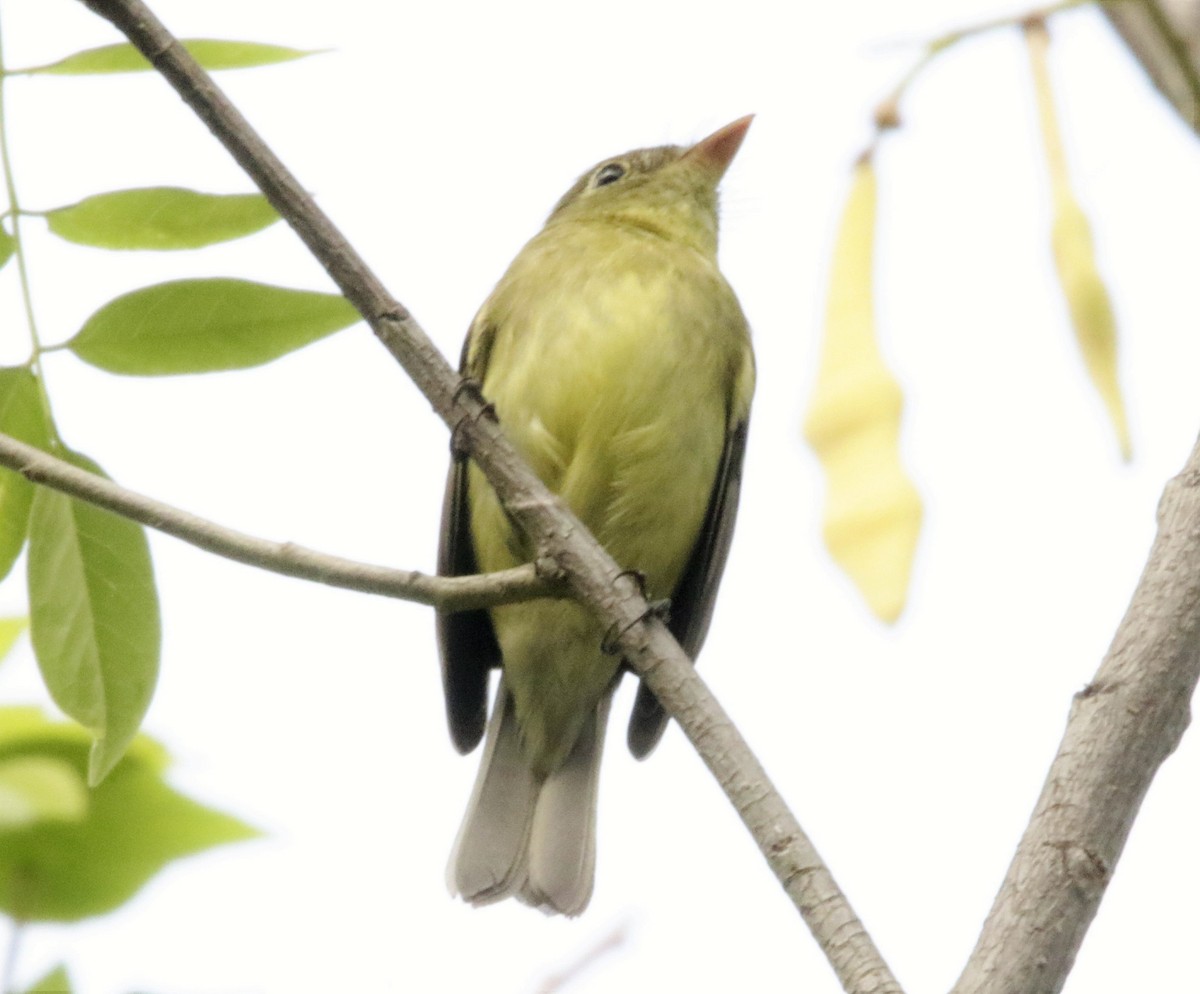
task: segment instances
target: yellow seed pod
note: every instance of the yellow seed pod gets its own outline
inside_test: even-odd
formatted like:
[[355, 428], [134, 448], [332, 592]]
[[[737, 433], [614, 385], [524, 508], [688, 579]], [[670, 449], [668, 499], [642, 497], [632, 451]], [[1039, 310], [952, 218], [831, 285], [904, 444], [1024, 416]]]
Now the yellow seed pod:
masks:
[[1072, 190], [1053, 94], [1048, 62], [1049, 34], [1043, 21], [1031, 21], [1025, 27], [1025, 37], [1031, 61], [1040, 124], [1052, 193], [1054, 216], [1051, 239], [1057, 274], [1068, 308], [1075, 335], [1088, 373], [1107, 411], [1116, 433], [1122, 457], [1127, 460], [1131, 457], [1132, 445], [1117, 370], [1117, 326], [1108, 291], [1097, 266], [1091, 229], [1087, 218]]
[[832, 556], [857, 586], [873, 612], [884, 622], [895, 622], [904, 608], [922, 515], [921, 500], [900, 462], [899, 436], [903, 399], [900, 388], [880, 355], [875, 334], [872, 277], [877, 191], [876, 175], [868, 157], [857, 165], [834, 251], [826, 320], [815, 387], [803, 430], [828, 479], [823, 537]]
[[1058, 275], [1068, 307], [1075, 334], [1089, 375], [1105, 406], [1116, 433], [1122, 457], [1127, 461], [1132, 455], [1132, 446], [1117, 370], [1117, 327], [1109, 295], [1096, 263], [1090, 225], [1081, 207], [1067, 189], [1060, 189], [1056, 199], [1052, 238], [1053, 252]]

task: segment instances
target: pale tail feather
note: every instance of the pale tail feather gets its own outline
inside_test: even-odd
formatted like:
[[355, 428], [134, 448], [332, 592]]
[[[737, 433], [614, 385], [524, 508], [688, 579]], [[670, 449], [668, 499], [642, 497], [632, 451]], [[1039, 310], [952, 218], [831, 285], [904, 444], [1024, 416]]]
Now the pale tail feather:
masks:
[[528, 869], [519, 897], [524, 902], [547, 911], [573, 916], [584, 911], [592, 894], [596, 851], [596, 814], [600, 763], [612, 690], [604, 693], [595, 710], [584, 725], [576, 743], [564, 764], [547, 778], [536, 801], [527, 853]]
[[488, 726], [480, 769], [447, 869], [449, 890], [473, 904], [487, 904], [513, 895], [548, 913], [577, 915], [585, 909], [592, 892], [595, 858], [595, 822], [599, 766], [612, 691], [605, 693], [564, 764], [539, 786], [521, 749], [512, 700], [500, 680], [496, 704]]
[[539, 787], [522, 752], [512, 699], [501, 678], [497, 691], [496, 703], [488, 726], [478, 774], [447, 868], [447, 883], [451, 891], [473, 904], [485, 904], [502, 899], [516, 892], [524, 883], [530, 823]]

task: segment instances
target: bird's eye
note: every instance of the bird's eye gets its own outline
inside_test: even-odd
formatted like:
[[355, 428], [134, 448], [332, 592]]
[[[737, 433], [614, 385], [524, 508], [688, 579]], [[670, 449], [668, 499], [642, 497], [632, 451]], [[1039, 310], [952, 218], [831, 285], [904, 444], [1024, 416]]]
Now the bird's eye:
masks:
[[613, 162], [605, 165], [597, 171], [594, 178], [593, 186], [598, 188], [615, 182], [619, 180], [625, 175], [626, 171], [625, 167], [619, 163]]

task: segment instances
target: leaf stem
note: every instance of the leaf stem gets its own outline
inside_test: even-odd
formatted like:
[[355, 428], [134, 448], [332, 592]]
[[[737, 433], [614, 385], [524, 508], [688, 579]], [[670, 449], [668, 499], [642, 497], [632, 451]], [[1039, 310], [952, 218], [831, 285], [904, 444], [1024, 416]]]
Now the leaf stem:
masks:
[[49, 440], [52, 447], [57, 447], [58, 443], [48, 392], [46, 388], [40, 360], [43, 349], [37, 327], [30, 286], [28, 265], [23, 240], [21, 236], [21, 214], [8, 140], [6, 99], [9, 74], [5, 68], [2, 37], [0, 29], [0, 167], [3, 171], [5, 188], [9, 205], [7, 213], [11, 220], [14, 249], [23, 304], [32, 347], [29, 365], [35, 376], [45, 423], [49, 431]]

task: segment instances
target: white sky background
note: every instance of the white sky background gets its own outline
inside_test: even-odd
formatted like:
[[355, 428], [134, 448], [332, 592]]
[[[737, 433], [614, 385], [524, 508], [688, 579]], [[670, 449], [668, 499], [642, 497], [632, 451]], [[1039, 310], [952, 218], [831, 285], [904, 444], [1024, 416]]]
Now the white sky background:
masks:
[[[1196, 295], [1199, 145], [1158, 98], [1098, 14], [1057, 18], [1052, 56], [1073, 174], [1091, 218], [1122, 326], [1122, 374], [1135, 437], [1136, 461], [1125, 467], [1077, 356], [1049, 263], [1047, 195], [1025, 52], [1015, 31], [987, 36], [944, 56], [914, 85], [882, 154], [878, 305], [884, 350], [906, 389], [905, 459], [928, 504], [910, 608], [894, 631], [874, 623], [818, 544], [821, 479], [798, 431], [812, 373], [832, 236], [872, 108], [917, 55], [901, 44], [1020, 7], [958, 2], [823, 4], [804, 16], [773, 0], [722, 4], [619, 0], [608, 3], [287, 4], [262, 0], [159, 0], [153, 7], [178, 35], [254, 39], [336, 51], [297, 64], [220, 76], [218, 80], [450, 357], [478, 304], [572, 179], [600, 158], [639, 146], [692, 140], [749, 111], [759, 115], [725, 183], [723, 265], [754, 326], [760, 373], [739, 530], [701, 670], [767, 766], [908, 991], [947, 990], [967, 957], [1056, 749], [1071, 698], [1095, 670], [1145, 561], [1162, 483], [1180, 468], [1200, 424]], [[442, 871], [479, 759], [455, 754], [445, 729], [431, 618], [426, 608], [333, 590], [228, 564], [166, 537], [151, 536], [165, 623], [163, 675], [146, 727], [174, 751], [176, 786], [267, 829], [269, 838], [177, 863], [119, 912], [81, 927], [30, 929], [18, 977], [26, 983], [62, 957], [83, 994], [461, 990], [525, 993], [622, 924], [627, 944], [578, 978], [571, 991], [837, 990], [832, 974], [724, 798], [676, 728], [647, 764], [632, 762], [622, 744], [631, 686], [617, 705], [602, 787], [596, 895], [580, 921], [551, 920], [514, 903], [476, 911], [447, 897]], [[56, 353], [45, 366], [61, 434], [126, 485], [251, 533], [401, 567], [433, 566], [447, 432], [363, 325], [262, 369], [207, 377], [121, 380]], [[7, 98], [23, 206], [49, 208], [109, 189], [160, 183], [236, 193], [250, 185], [159, 78], [16, 79]], [[1194, 732], [1159, 774], [1066, 991], [1097, 993], [1182, 988], [1194, 974], [1200, 751]], [[226, 275], [326, 290], [330, 283], [284, 226], [231, 245], [183, 254], [107, 253], [58, 243], [27, 222], [35, 304], [45, 340], [61, 341], [116, 292], [172, 277]], [[31, 65], [116, 39], [113, 29], [72, 0], [4, 0], [1, 13], [8, 65]], [[0, 362], [21, 362], [28, 352], [12, 264], [0, 274]], [[0, 672], [0, 702], [45, 701], [27, 645]], [[20, 571], [0, 589], [0, 611], [24, 609]]]

